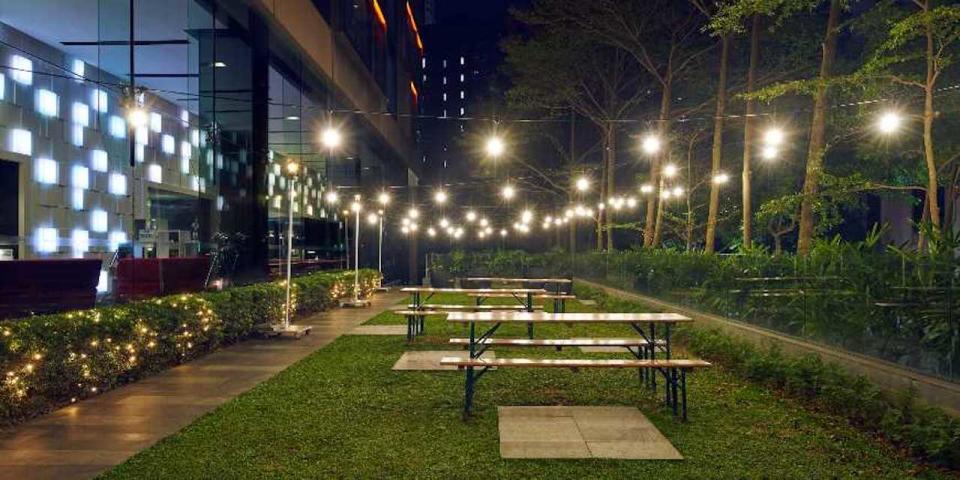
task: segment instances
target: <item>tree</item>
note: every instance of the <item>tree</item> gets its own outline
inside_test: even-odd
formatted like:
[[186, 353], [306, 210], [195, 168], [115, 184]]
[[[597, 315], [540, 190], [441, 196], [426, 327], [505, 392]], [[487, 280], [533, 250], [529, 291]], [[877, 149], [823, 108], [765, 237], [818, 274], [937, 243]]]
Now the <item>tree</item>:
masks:
[[[504, 42], [503, 49], [506, 54], [506, 71], [513, 85], [507, 93], [508, 102], [516, 108], [551, 110], [569, 108], [592, 122], [599, 129], [603, 141], [601, 169], [601, 201], [605, 202], [615, 189], [616, 142], [619, 123], [633, 112], [644, 98], [645, 92], [641, 70], [626, 52], [612, 47], [578, 31], [545, 22], [531, 10], [526, 12], [514, 11], [514, 17], [532, 27], [532, 33], [527, 37], [513, 37]], [[606, 248], [612, 248], [612, 219], [605, 217], [602, 223], [607, 226], [598, 232], [597, 249], [603, 248], [605, 232]]]
[[960, 42], [960, 5], [933, 7], [933, 0], [909, 0], [919, 10], [892, 23], [889, 27], [886, 40], [882, 43], [865, 66], [863, 71], [868, 75], [875, 75], [897, 84], [921, 90], [924, 98], [922, 119], [923, 125], [923, 153], [927, 176], [926, 213], [935, 230], [941, 226], [941, 216], [938, 198], [939, 184], [938, 180], [939, 166], [936, 157], [934, 141], [934, 123], [936, 118], [935, 97], [936, 88], [946, 69], [956, 62], [956, 51]]

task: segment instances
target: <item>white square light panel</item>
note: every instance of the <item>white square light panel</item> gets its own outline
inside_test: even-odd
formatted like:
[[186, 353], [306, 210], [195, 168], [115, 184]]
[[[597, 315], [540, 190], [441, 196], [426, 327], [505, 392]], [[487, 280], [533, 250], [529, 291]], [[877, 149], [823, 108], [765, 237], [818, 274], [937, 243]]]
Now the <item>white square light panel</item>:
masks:
[[84, 126], [77, 124], [73, 124], [71, 127], [71, 144], [78, 147], [82, 147], [84, 144]]
[[40, 253], [54, 253], [57, 251], [59, 241], [57, 229], [52, 227], [41, 227], [36, 229], [35, 234], [34, 243], [36, 251]]
[[107, 212], [101, 209], [96, 209], [91, 212], [90, 221], [90, 227], [92, 231], [97, 232], [106, 232], [108, 228], [108, 216]]
[[115, 231], [109, 233], [109, 241], [110, 251], [117, 251], [120, 245], [127, 242], [127, 237], [125, 232], [121, 231]]
[[175, 141], [173, 136], [168, 134], [162, 135], [162, 141], [161, 148], [164, 154], [173, 155], [175, 152]]
[[124, 119], [115, 115], [110, 117], [109, 126], [109, 131], [111, 135], [116, 138], [126, 138], [126, 123]]
[[83, 126], [84, 127], [89, 127], [89, 107], [85, 104], [81, 102], [74, 102], [72, 105], [71, 114], [71, 118], [74, 124]]
[[126, 176], [120, 173], [111, 173], [109, 179], [109, 193], [120, 196], [127, 194], [127, 181]]
[[80, 165], [74, 165], [71, 170], [71, 186], [78, 189], [89, 189], [89, 170], [87, 167]]
[[32, 80], [33, 64], [31, 60], [19, 55], [12, 55], [10, 59], [11, 77], [15, 82], [25, 85], [32, 85]]
[[150, 164], [148, 167], [148, 180], [155, 183], [162, 183], [162, 167], [157, 164]]
[[91, 167], [94, 171], [103, 172], [107, 172], [108, 168], [108, 155], [106, 151], [102, 150], [91, 150]]
[[35, 179], [38, 183], [45, 184], [56, 184], [58, 180], [58, 173], [59, 167], [57, 162], [51, 159], [45, 158], [38, 158], [35, 162]]
[[71, 191], [71, 205], [74, 210], [83, 210], [84, 206], [84, 190], [80, 188], [73, 188]]
[[11, 129], [10, 132], [9, 143], [9, 147], [12, 152], [28, 156], [32, 154], [32, 135], [29, 130], [21, 129]]

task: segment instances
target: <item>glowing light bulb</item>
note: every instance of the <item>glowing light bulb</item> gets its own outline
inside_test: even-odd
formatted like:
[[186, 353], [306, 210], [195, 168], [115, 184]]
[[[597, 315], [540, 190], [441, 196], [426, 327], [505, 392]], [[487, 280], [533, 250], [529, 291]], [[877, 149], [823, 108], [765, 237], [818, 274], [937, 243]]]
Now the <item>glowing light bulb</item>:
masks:
[[476, 221], [477, 217], [477, 213], [471, 210], [466, 213], [465, 217], [468, 222], [472, 222]]
[[678, 170], [676, 166], [672, 164], [667, 164], [663, 169], [663, 175], [668, 178], [672, 178], [673, 177], [677, 174]]
[[339, 200], [339, 196], [337, 192], [332, 190], [328, 192], [327, 192], [325, 196], [325, 200], [326, 200], [328, 204], [336, 204]]
[[644, 153], [650, 155], [655, 154], [659, 152], [661, 148], [661, 142], [659, 138], [653, 135], [648, 135], [643, 138], [641, 143], [641, 147]]
[[516, 192], [515, 187], [509, 184], [504, 186], [501, 193], [504, 199], [509, 200], [514, 199]]
[[323, 146], [329, 149], [334, 149], [340, 146], [342, 140], [342, 136], [340, 132], [336, 128], [332, 127], [327, 127], [321, 134], [321, 142]]
[[712, 177], [712, 179], [713, 183], [718, 184], [724, 184], [728, 182], [730, 178], [728, 174], [724, 173], [719, 173]]
[[390, 201], [390, 196], [385, 190], [378, 195], [378, 200], [381, 205], [387, 205]]
[[764, 143], [768, 146], [776, 147], [782, 144], [784, 140], [785, 136], [784, 132], [779, 128], [774, 127], [767, 130], [764, 135]]
[[773, 146], [765, 146], [762, 150], [761, 154], [763, 159], [768, 160], [772, 160], [777, 158], [778, 154], [778, 149]]
[[588, 178], [584, 177], [581, 177], [576, 180], [575, 186], [578, 191], [583, 192], [588, 190], [590, 186], [590, 182]]
[[503, 141], [497, 136], [493, 136], [488, 139], [485, 146], [486, 151], [489, 156], [496, 158], [503, 154], [505, 150], [505, 146]]
[[448, 196], [446, 192], [442, 190], [438, 190], [434, 195], [434, 201], [438, 204], [443, 204], [448, 200]]
[[884, 113], [878, 118], [876, 126], [881, 133], [889, 135], [898, 131], [902, 124], [902, 116], [898, 113], [893, 111], [889, 111]]
[[640, 188], [641, 193], [646, 193], [644, 194], [652, 193], [654, 189], [652, 184], [642, 184]]
[[419, 212], [416, 208], [410, 208], [408, 212], [408, 217], [412, 219], [416, 219], [419, 218], [420, 213]]

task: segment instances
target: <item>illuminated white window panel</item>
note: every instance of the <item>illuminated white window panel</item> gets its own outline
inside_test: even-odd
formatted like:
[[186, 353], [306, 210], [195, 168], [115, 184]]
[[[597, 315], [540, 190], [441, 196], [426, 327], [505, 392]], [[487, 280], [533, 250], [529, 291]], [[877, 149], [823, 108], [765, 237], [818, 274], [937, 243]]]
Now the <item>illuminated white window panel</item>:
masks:
[[84, 200], [85, 196], [84, 189], [78, 188], [73, 188], [71, 191], [71, 205], [74, 210], [82, 210], [84, 207]]
[[84, 144], [84, 126], [77, 124], [73, 124], [71, 127], [71, 144], [78, 147], [82, 147]]
[[220, 211], [224, 210], [225, 204], [224, 197], [219, 195], [217, 197], [217, 210]]
[[72, 104], [71, 115], [71, 119], [74, 124], [89, 127], [89, 107], [85, 104], [81, 102], [75, 102]]
[[444, 93], [442, 95], [442, 101], [447, 101], [447, 95], [448, 94]]
[[206, 193], [206, 180], [207, 179], [198, 177], [199, 185], [199, 191], [202, 193]]
[[37, 112], [44, 116], [53, 117], [57, 117], [59, 113], [59, 98], [57, 94], [47, 89], [36, 89], [35, 108]]
[[150, 112], [150, 130], [159, 134], [162, 130], [162, 117], [159, 113], [155, 112]]
[[111, 173], [109, 179], [109, 193], [120, 196], [127, 194], [127, 181], [126, 176], [120, 173]]
[[185, 127], [189, 126], [189, 112], [186, 110], [181, 110], [180, 113], [180, 117], [182, 126]]
[[182, 140], [180, 147], [180, 156], [183, 158], [190, 158], [192, 154], [192, 148], [190, 143]]
[[218, 169], [222, 169], [224, 165], [224, 160], [222, 154], [217, 154], [216, 157], [216, 166]]
[[91, 97], [90, 102], [91, 106], [95, 111], [100, 112], [106, 112], [108, 108], [108, 96], [107, 92], [101, 89], [96, 89], [91, 92]]
[[71, 72], [76, 76], [75, 81], [82, 82], [85, 76], [85, 64], [82, 60], [78, 59], [73, 59], [71, 65]]
[[109, 123], [109, 129], [110, 135], [116, 138], [126, 138], [126, 123], [124, 119], [118, 116], [111, 116]]
[[90, 221], [90, 229], [95, 232], [106, 232], [108, 229], [108, 216], [107, 212], [101, 209], [96, 209], [91, 212]]
[[460, 82], [463, 83], [465, 79], [465, 78], [464, 74], [460, 74]]
[[9, 148], [13, 152], [28, 156], [32, 154], [32, 135], [29, 130], [21, 129], [10, 129]]
[[175, 141], [173, 136], [168, 134], [162, 136], [161, 148], [163, 152], [168, 155], [173, 155], [175, 152]]
[[195, 176], [191, 176], [191, 189], [196, 192], [200, 192], [200, 186], [199, 177]]
[[12, 55], [10, 59], [11, 77], [15, 82], [25, 85], [32, 85], [32, 80], [33, 64], [31, 60], [19, 55]]
[[148, 167], [148, 180], [155, 183], [161, 183], [163, 170], [161, 166], [156, 164], [150, 164]]
[[465, 115], [465, 110], [462, 106], [460, 109], [460, 114], [461, 116]]
[[281, 175], [281, 169], [279, 165], [278, 164], [274, 164], [273, 167], [273, 171], [274, 175], [279, 176]]
[[307, 214], [311, 216], [314, 214], [314, 209], [313, 205], [307, 205]]
[[109, 233], [109, 245], [110, 251], [114, 251], [118, 250], [119, 246], [127, 242], [127, 237], [125, 232], [121, 231], [115, 231]]
[[71, 169], [71, 186], [78, 189], [89, 189], [89, 169], [81, 165], [74, 165]]
[[98, 279], [98, 283], [96, 289], [97, 293], [106, 293], [108, 290], [108, 278], [109, 278], [107, 270], [101, 270]]
[[108, 169], [108, 155], [106, 151], [102, 150], [91, 150], [91, 168], [95, 171], [102, 172], [106, 172]]
[[136, 163], [140, 163], [144, 162], [145, 156], [145, 146], [141, 144], [135, 144], [135, 152], [134, 154]]
[[460, 92], [460, 99], [464, 99], [465, 97], [465, 93], [462, 89]]
[[135, 134], [135, 140], [136, 144], [141, 145], [148, 145], [148, 130], [146, 126], [141, 126], [136, 129]]
[[199, 147], [200, 145], [200, 135], [199, 130], [195, 129], [191, 131], [191, 142], [194, 147]]
[[59, 168], [57, 162], [51, 159], [45, 158], [38, 158], [35, 162], [35, 179], [38, 183], [45, 184], [56, 184], [58, 180], [58, 172]]
[[87, 230], [79, 229], [74, 229], [71, 234], [71, 247], [74, 258], [82, 258], [84, 253], [89, 250], [89, 233]]
[[281, 208], [282, 202], [282, 196], [278, 195], [273, 198], [273, 208], [277, 209]]
[[185, 174], [189, 174], [190, 172], [190, 158], [188, 157], [181, 157], [180, 162], [180, 167], [181, 173]]
[[0, 74], [0, 100], [3, 100], [5, 97], [5, 76], [2, 74]]
[[34, 241], [35, 249], [38, 253], [54, 253], [57, 251], [59, 242], [57, 229], [52, 227], [41, 227], [36, 229]]
[[464, 65], [465, 63], [465, 59], [462, 55], [460, 58], [460, 65]]

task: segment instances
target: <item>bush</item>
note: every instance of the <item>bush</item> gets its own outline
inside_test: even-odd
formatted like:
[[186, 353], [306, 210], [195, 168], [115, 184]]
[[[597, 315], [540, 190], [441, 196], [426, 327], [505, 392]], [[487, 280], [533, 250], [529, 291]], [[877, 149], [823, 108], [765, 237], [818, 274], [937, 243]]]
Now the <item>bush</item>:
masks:
[[[846, 418], [852, 424], [881, 435], [893, 443], [909, 450], [913, 455], [953, 469], [960, 469], [960, 422], [939, 409], [917, 404], [915, 392], [908, 390], [894, 396], [886, 395], [864, 377], [851, 375], [835, 364], [825, 364], [817, 355], [785, 356], [776, 347], [762, 350], [745, 341], [737, 340], [717, 330], [686, 325], [678, 329], [675, 339], [698, 356], [715, 362], [719, 365], [755, 382], [782, 392], [811, 407], [821, 409]], [[592, 298], [606, 311], [629, 311], [650, 310], [642, 304], [608, 296], [599, 290], [578, 286], [575, 293], [582, 298]]]
[[[223, 344], [235, 342], [252, 335], [258, 325], [279, 322], [284, 316], [285, 290], [282, 281], [231, 288], [223, 291], [176, 295], [87, 310], [31, 317], [0, 322], [0, 370], [3, 374], [0, 390], [0, 424], [9, 424], [44, 412], [56, 406], [81, 399], [148, 375], [214, 350]], [[353, 272], [318, 272], [293, 279], [297, 313], [312, 313], [330, 308], [339, 297], [352, 293]], [[363, 269], [359, 285], [365, 296], [380, 284], [379, 272]]]

